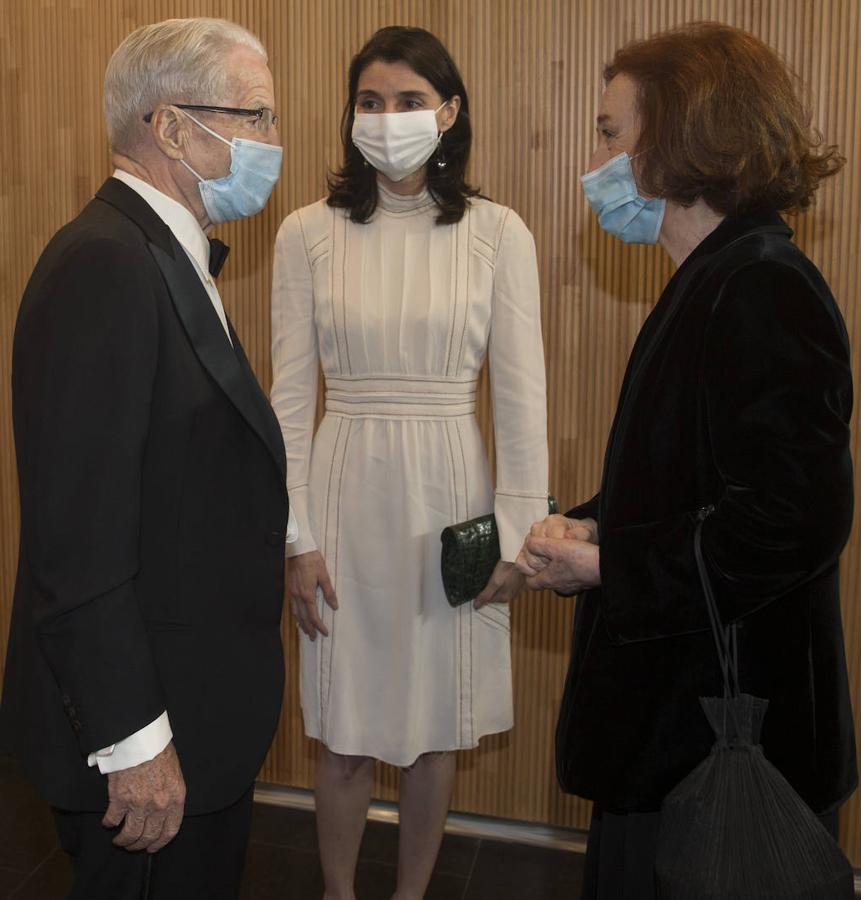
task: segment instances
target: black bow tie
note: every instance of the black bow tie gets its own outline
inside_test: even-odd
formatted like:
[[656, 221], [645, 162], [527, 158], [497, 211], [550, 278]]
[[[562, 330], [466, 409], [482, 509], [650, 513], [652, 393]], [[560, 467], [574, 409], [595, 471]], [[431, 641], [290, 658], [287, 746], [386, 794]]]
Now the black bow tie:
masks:
[[230, 248], [218, 239], [209, 239], [210, 252], [209, 255], [209, 272], [214, 277], [218, 276], [229, 253]]

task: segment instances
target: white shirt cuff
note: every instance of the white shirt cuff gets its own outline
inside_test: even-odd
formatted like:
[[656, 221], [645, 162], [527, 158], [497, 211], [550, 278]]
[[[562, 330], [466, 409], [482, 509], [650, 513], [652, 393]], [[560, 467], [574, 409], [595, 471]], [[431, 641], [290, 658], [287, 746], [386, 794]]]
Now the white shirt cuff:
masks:
[[299, 537], [299, 527], [292, 506], [289, 509], [287, 530], [286, 535], [286, 543], [288, 544], [295, 543]]
[[162, 752], [172, 739], [172, 732], [166, 710], [157, 719], [130, 736], [108, 747], [89, 754], [87, 761], [89, 767], [97, 766], [102, 775], [130, 768], [149, 761]]

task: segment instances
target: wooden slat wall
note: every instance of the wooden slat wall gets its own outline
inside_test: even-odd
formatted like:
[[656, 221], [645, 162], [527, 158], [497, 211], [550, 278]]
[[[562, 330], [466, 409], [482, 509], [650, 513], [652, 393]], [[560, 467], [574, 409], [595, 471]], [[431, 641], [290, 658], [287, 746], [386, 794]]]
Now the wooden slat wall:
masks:
[[[857, 299], [861, 177], [859, 170], [859, 23], [861, 4], [853, 0], [257, 0], [0, 0], [0, 485], [0, 646], [5, 647], [16, 561], [18, 520], [9, 390], [11, 342], [18, 299], [37, 255], [53, 231], [77, 212], [110, 171], [100, 111], [101, 80], [110, 52], [131, 29], [170, 16], [211, 15], [235, 19], [258, 34], [270, 51], [286, 152], [283, 176], [265, 213], [222, 230], [234, 250], [221, 283], [222, 296], [264, 385], [270, 383], [268, 294], [274, 233], [285, 213], [322, 195], [326, 168], [338, 160], [337, 131], [349, 58], [378, 26], [394, 23], [422, 25], [438, 33], [458, 61], [471, 94], [476, 138], [472, 174], [488, 195], [519, 210], [536, 237], [542, 279], [548, 368], [552, 485], [563, 504], [592, 495], [598, 483], [603, 449], [625, 360], [640, 324], [670, 273], [668, 260], [658, 249], [626, 246], [600, 233], [577, 184], [590, 155], [602, 64], [620, 43], [684, 21], [715, 18], [755, 32], [785, 55], [809, 89], [817, 125], [850, 159], [843, 174], [822, 190], [814, 213], [797, 223], [799, 243], [818, 262], [842, 304], [855, 348], [856, 376], [861, 334]], [[511, 734], [486, 740], [480, 751], [462, 755], [454, 804], [457, 809], [583, 828], [588, 822], [588, 804], [559, 794], [553, 773], [552, 734], [568, 649], [572, 602], [544, 595], [523, 597], [515, 605], [513, 637], [517, 726]], [[295, 629], [285, 626], [290, 673], [280, 731], [261, 778], [306, 787], [312, 783], [314, 749], [303, 737], [297, 694]], [[855, 697], [861, 680], [861, 622], [855, 601], [861, 581], [861, 548], [856, 534], [845, 553], [843, 575], [847, 646]], [[843, 818], [843, 841], [857, 865], [861, 863], [861, 802], [852, 800]], [[378, 796], [394, 798], [397, 775], [388, 769], [379, 775]], [[480, 420], [490, 438], [486, 381]]]

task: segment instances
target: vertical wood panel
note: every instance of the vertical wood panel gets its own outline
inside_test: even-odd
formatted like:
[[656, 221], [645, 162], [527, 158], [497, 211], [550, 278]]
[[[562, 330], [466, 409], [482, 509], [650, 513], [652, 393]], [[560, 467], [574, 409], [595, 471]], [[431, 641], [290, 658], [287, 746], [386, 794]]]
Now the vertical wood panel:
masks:
[[[853, 344], [853, 367], [858, 377], [861, 330], [857, 300], [861, 178], [859, 171], [859, 4], [854, 0], [361, 0], [0, 0], [0, 149], [0, 534], [0, 660], [5, 650], [17, 552], [18, 509], [9, 388], [11, 342], [18, 299], [34, 262], [49, 236], [84, 204], [110, 170], [101, 117], [101, 80], [110, 52], [134, 26], [172, 16], [213, 15], [234, 19], [259, 35], [271, 54], [285, 149], [283, 177], [263, 214], [221, 229], [234, 251], [220, 286], [227, 307], [264, 385], [270, 382], [268, 298], [272, 247], [278, 224], [289, 211], [322, 195], [326, 168], [339, 160], [338, 129], [349, 59], [374, 29], [386, 24], [415, 24], [431, 29], [447, 44], [461, 67], [472, 100], [475, 137], [472, 177], [489, 196], [518, 210], [537, 238], [548, 371], [552, 486], [564, 505], [590, 495], [598, 486], [604, 447], [625, 362], [635, 335], [672, 269], [659, 249], [623, 245], [603, 234], [589, 212], [577, 182], [590, 156], [602, 65], [620, 43], [684, 21], [717, 19], [749, 29], [786, 56], [809, 91], [817, 125], [850, 159], [844, 173], [823, 188], [813, 213], [794, 222], [799, 242], [823, 270], [844, 310]], [[510, 734], [486, 739], [480, 751], [461, 754], [454, 806], [463, 810], [578, 827], [588, 824], [588, 803], [560, 794], [553, 775], [552, 733], [567, 657], [573, 602], [542, 594], [517, 600], [513, 625], [516, 727]], [[287, 622], [288, 679], [281, 727], [261, 777], [269, 781], [308, 786], [313, 781], [314, 747], [302, 736], [295, 631]], [[861, 581], [861, 549], [857, 529], [844, 556], [842, 579], [848, 652], [854, 697], [861, 688], [861, 621], [855, 600]], [[861, 802], [851, 801], [843, 818], [843, 841], [856, 863], [861, 863]], [[397, 772], [381, 769], [376, 792], [387, 799], [396, 796]], [[491, 439], [487, 381], [482, 379], [480, 419], [485, 437]], [[858, 428], [853, 429], [853, 448], [858, 459]]]

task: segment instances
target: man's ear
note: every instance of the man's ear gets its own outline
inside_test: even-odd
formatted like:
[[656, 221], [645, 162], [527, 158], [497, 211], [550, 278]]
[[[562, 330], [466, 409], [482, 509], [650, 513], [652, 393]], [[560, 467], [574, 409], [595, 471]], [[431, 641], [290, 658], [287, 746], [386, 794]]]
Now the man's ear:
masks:
[[179, 115], [175, 107], [164, 105], [158, 107], [154, 112], [149, 126], [155, 143], [159, 150], [171, 159], [184, 159], [188, 138], [188, 127], [186, 118]]

